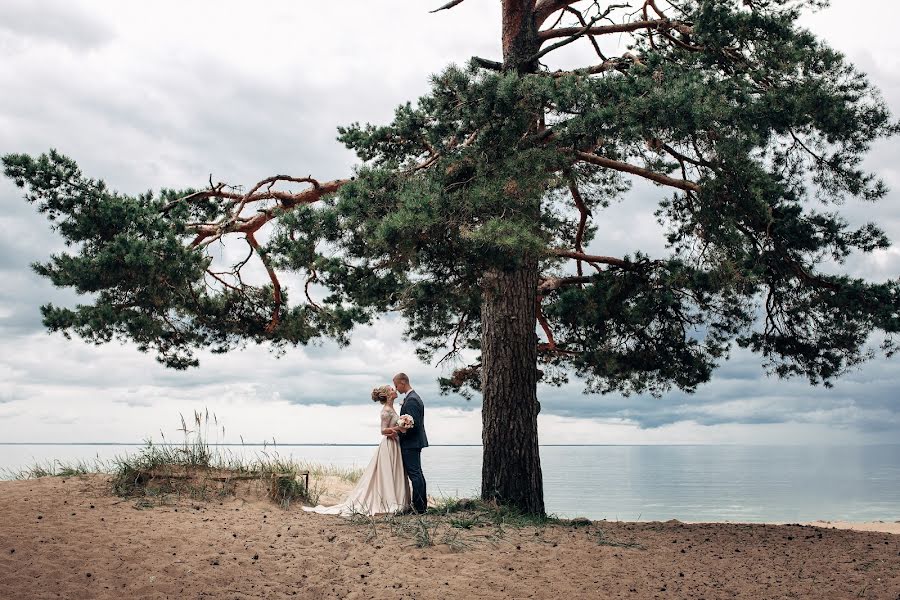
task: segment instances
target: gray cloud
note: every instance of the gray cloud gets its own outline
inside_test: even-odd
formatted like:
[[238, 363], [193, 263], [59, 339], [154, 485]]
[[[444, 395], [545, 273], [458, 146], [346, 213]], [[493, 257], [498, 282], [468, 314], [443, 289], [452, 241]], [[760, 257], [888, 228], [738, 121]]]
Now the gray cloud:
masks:
[[81, 10], [71, 2], [63, 0], [5, 0], [0, 6], [0, 35], [7, 35], [16, 38], [25, 38], [33, 40], [44, 40], [62, 45], [73, 50], [88, 50], [110, 42], [114, 36], [112, 29], [96, 16]]
[[48, 229], [45, 220], [34, 213], [34, 209], [19, 198], [13, 197], [5, 181], [0, 181], [0, 199], [5, 207], [10, 207], [9, 213], [13, 213], [22, 204], [33, 214], [19, 216], [0, 216], [0, 227], [13, 234], [0, 238], [0, 278], [5, 283], [0, 288], [0, 332], [5, 336], [27, 334], [42, 330], [39, 306], [49, 303], [72, 305], [80, 299], [73, 291], [54, 288], [50, 282], [39, 277], [31, 270], [31, 263], [38, 261], [46, 261], [51, 253], [60, 251], [63, 246]]
[[[337, 38], [322, 25], [339, 21], [347, 6], [319, 6], [314, 13], [294, 3], [268, 3], [264, 11], [235, 2], [212, 15], [197, 5], [164, 5], [182, 12], [179, 22], [159, 26], [168, 18], [125, 3], [108, 3], [102, 13], [95, 4], [12, 1], [0, 5], [0, 48], [12, 50], [0, 68], [0, 152], [43, 152], [53, 146], [76, 159], [88, 176], [101, 177], [123, 192], [202, 185], [209, 176], [245, 186], [273, 173], [286, 172], [329, 178], [348, 174], [355, 158], [335, 141], [336, 126], [356, 121], [386, 122], [395, 106], [426, 91], [428, 75], [473, 54], [497, 58], [496, 5], [469, 3], [441, 16], [397, 0], [353, 4], [357, 16]], [[57, 290], [30, 271], [29, 264], [63, 248], [60, 240], [8, 180], [0, 180], [0, 224], [9, 234], [0, 239], [0, 353], [8, 387], [0, 389], [0, 401], [11, 412], [32, 397], [97, 397], [138, 410], [151, 409], [164, 399], [213, 399], [229, 394], [261, 403], [278, 400], [293, 404], [366, 405], [370, 387], [386, 381], [395, 370], [406, 370], [431, 407], [478, 408], [479, 402], [437, 395], [437, 369], [416, 362], [410, 345], [401, 339], [402, 325], [390, 317], [357, 332], [349, 349], [329, 343], [294, 349], [278, 360], [258, 346], [226, 356], [202, 355], [200, 370], [169, 372], [130, 345], [91, 346], [42, 332], [38, 307], [47, 302], [72, 305], [79, 299], [68, 290]], [[895, 361], [875, 360], [826, 390], [765, 377], [758, 356], [737, 351], [695, 395], [671, 393], [662, 398], [583, 395], [580, 381], [560, 389], [540, 387], [543, 413], [593, 419], [624, 419], [650, 429], [686, 421], [704, 424], [822, 423], [836, 428], [855, 427], [865, 434], [900, 430], [895, 391], [900, 384]], [[893, 157], [900, 154], [900, 141], [879, 142], [866, 162], [892, 186], [891, 194], [877, 205], [850, 201], [839, 210], [855, 223], [877, 220], [896, 242], [892, 250], [874, 256], [853, 256], [841, 270], [878, 280], [898, 276], [900, 263], [900, 175]], [[589, 250], [618, 256], [638, 250], [664, 256], [663, 232], [651, 214], [666, 190], [638, 182], [625, 199], [598, 213], [601, 230]], [[837, 0], [833, 19], [820, 15], [813, 24], [873, 77], [896, 114], [900, 114], [900, 69], [880, 58], [900, 51], [890, 26], [866, 37], [867, 52], [859, 38], [841, 37], [846, 24], [838, 19], [852, 2]], [[240, 26], [250, 36], [241, 48], [196, 26], [209, 17], [212, 29]], [[378, 29], [409, 32], [409, 38], [370, 35]], [[356, 47], [347, 46], [353, 36], [364, 36]]]
[[7, 386], [0, 387], [0, 404], [26, 399], [27, 395], [21, 390], [13, 386], [5, 385]]
[[541, 395], [542, 408], [555, 414], [599, 418], [620, 418], [632, 421], [647, 429], [687, 420], [706, 425], [729, 423], [751, 424], [789, 422], [814, 423], [827, 422], [837, 427], [854, 426], [867, 431], [880, 431], [900, 428], [900, 413], [897, 409], [896, 390], [900, 384], [900, 377], [894, 361], [887, 359], [876, 360], [849, 374], [837, 382], [833, 388], [812, 387], [805, 380], [795, 379], [782, 380], [764, 376], [758, 357], [746, 351], [739, 351], [715, 373], [712, 380], [692, 395], [674, 390], [658, 399], [645, 394], [626, 398], [616, 394], [603, 396], [581, 394], [577, 384], [559, 390], [545, 389]]

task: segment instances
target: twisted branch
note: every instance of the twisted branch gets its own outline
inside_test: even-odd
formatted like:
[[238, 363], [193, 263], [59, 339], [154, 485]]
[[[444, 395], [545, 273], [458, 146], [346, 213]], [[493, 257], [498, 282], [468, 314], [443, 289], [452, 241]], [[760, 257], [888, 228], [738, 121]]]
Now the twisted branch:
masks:
[[246, 236], [248, 242], [260, 258], [273, 284], [273, 297], [275, 304], [270, 322], [265, 329], [268, 334], [274, 331], [280, 320], [280, 311], [282, 304], [282, 289], [277, 276], [270, 262], [262, 251], [253, 233], [249, 232]]
[[[581, 12], [571, 7], [566, 7], [562, 13], [569, 12], [576, 15], [579, 22], [583, 27], [590, 28], [590, 26], [584, 18]], [[595, 36], [588, 34], [588, 37], [598, 56], [605, 61], [606, 59], [600, 48]], [[613, 9], [609, 7], [607, 13]]]
[[[571, 34], [565, 39], [550, 46], [540, 51], [528, 61], [531, 62], [536, 61], [547, 54], [557, 49], [573, 42], [585, 35], [590, 37], [601, 57], [602, 53], [594, 40], [592, 30], [599, 29], [592, 26], [599, 21], [607, 17], [614, 9], [625, 7], [628, 5], [616, 4], [607, 7], [605, 11], [593, 17], [589, 23], [585, 22], [579, 11], [575, 11], [583, 25], [580, 29], [572, 28], [552, 29], [539, 33], [539, 38], [543, 41], [550, 38], [544, 36], [545, 33], [554, 31], [573, 30]], [[553, 37], [564, 37], [562, 36], [550, 36]]]
[[469, 314], [465, 312], [458, 320], [457, 324], [451, 345], [451, 349], [435, 364], [439, 366], [448, 360], [458, 355], [459, 351], [458, 341], [460, 335], [468, 323]]
[[537, 310], [536, 309], [537, 319], [543, 330], [548, 341], [546, 345], [548, 350], [555, 350], [557, 347], [552, 331], [546, 318], [543, 313], [541, 303], [543, 297], [539, 296], [536, 298]]
[[[334, 192], [352, 180], [342, 179], [321, 183], [311, 178], [296, 178], [280, 175], [261, 180], [248, 194], [239, 194], [226, 191], [220, 187], [200, 191], [180, 199], [174, 202], [187, 202], [200, 199], [213, 198], [230, 199], [239, 202], [241, 211], [247, 204], [266, 200], [275, 199], [280, 201], [280, 206], [259, 210], [253, 217], [241, 218], [238, 211], [231, 213], [228, 217], [217, 223], [204, 223], [192, 224], [190, 228], [197, 236], [191, 243], [194, 248], [209, 237], [213, 241], [228, 233], [253, 233], [283, 212], [300, 205], [314, 203], [326, 195]], [[259, 191], [265, 185], [274, 183], [278, 181], [305, 182], [314, 186], [299, 193], [291, 193], [270, 189]]]
[[595, 154], [578, 151], [576, 155], [580, 160], [586, 162], [610, 169], [635, 175], [648, 179], [657, 183], [686, 191], [691, 191], [696, 192], [700, 190], [700, 186], [694, 182], [686, 180], [678, 179], [641, 167], [620, 161], [615, 160]]
[[[591, 214], [584, 202], [580, 192], [575, 181], [570, 177], [568, 183], [570, 192], [579, 211], [580, 215], [579, 224], [574, 243], [576, 252], [584, 253], [582, 242], [588, 218]], [[580, 277], [583, 274], [582, 267], [582, 260], [577, 261], [577, 272]]]

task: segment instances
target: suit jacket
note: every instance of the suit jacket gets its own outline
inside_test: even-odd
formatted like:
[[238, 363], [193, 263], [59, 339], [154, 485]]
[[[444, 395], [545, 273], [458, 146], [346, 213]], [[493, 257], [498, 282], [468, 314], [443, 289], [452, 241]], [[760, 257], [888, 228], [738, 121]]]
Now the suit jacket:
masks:
[[420, 449], [429, 446], [425, 429], [424, 404], [418, 394], [412, 389], [406, 396], [400, 412], [401, 416], [406, 414], [411, 416], [414, 421], [414, 427], [406, 432], [399, 434], [399, 440], [401, 449], [411, 448], [414, 449]]

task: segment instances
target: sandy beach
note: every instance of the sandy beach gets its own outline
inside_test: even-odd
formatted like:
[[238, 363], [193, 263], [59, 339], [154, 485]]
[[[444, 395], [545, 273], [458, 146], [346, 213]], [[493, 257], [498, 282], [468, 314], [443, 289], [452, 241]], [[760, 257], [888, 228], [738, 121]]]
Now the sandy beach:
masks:
[[889, 522], [883, 521], [864, 522], [832, 521], [826, 521], [820, 520], [803, 524], [818, 527], [861, 531], [890, 533], [900, 535], [900, 521]]
[[834, 599], [861, 598], [896, 600], [900, 595], [900, 540], [896, 523], [854, 525], [822, 522], [820, 526], [744, 524], [589, 522], [561, 525], [498, 528], [485, 524], [433, 533], [432, 546], [418, 547], [413, 539], [382, 523], [354, 523], [339, 518], [306, 513], [295, 505], [283, 510], [252, 490], [204, 502], [170, 499], [157, 503], [111, 496], [105, 475], [0, 482], [0, 598], [98, 598], [373, 598], [377, 599], [486, 598], [798, 598]]
[[[879, 521], [861, 522], [821, 520], [797, 523], [770, 523], [774, 525], [799, 525], [816, 527], [821, 528], [887, 533], [900, 535], [900, 521]], [[740, 523], [736, 522], [726, 524], [744, 525], [753, 523]], [[694, 524], [702, 524], [701, 522], [685, 521], [685, 523]]]

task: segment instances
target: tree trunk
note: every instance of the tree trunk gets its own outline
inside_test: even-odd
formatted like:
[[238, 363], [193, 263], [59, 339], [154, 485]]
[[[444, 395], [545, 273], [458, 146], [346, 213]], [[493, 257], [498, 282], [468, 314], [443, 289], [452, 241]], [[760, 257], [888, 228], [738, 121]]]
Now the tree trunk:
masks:
[[511, 271], [491, 270], [483, 275], [481, 312], [482, 336], [483, 451], [482, 499], [513, 506], [529, 514], [544, 515], [543, 489], [538, 443], [537, 418], [539, 407], [536, 394], [537, 372], [536, 362], [537, 354], [535, 326], [538, 273], [536, 260], [531, 260]]
[[[515, 256], [509, 262], [518, 266], [508, 269], [490, 269], [483, 275], [481, 315], [481, 376], [483, 403], [483, 444], [482, 499], [516, 507], [525, 513], [541, 515], [545, 513], [538, 441], [537, 416], [539, 409], [536, 390], [537, 380], [536, 298], [539, 274], [537, 257]], [[522, 73], [534, 72], [538, 66], [534, 58], [540, 47], [534, 11], [535, 0], [503, 0], [502, 38], [504, 70]], [[535, 224], [540, 219], [540, 206], [535, 204]], [[541, 124], [543, 114], [535, 114], [535, 128]]]
[[502, 29], [502, 45], [505, 70], [513, 70], [523, 73], [529, 73], [537, 71], [538, 66], [537, 61], [533, 60], [540, 48], [540, 42], [538, 36], [538, 29], [534, 12], [534, 0], [503, 0]]

